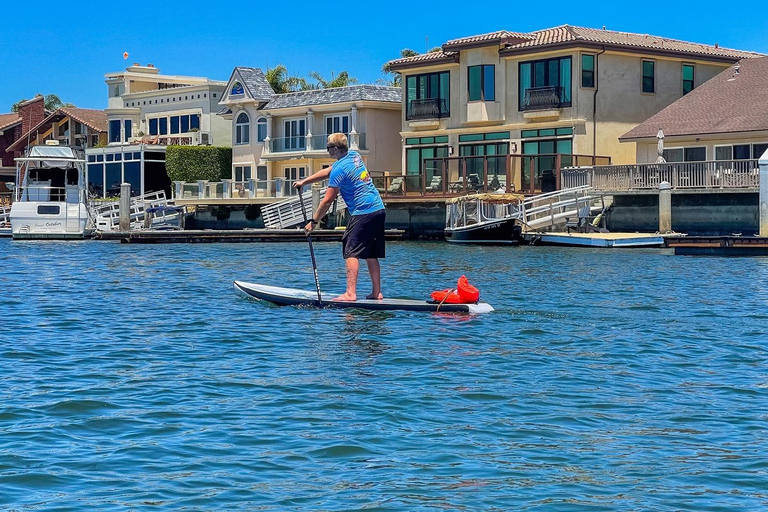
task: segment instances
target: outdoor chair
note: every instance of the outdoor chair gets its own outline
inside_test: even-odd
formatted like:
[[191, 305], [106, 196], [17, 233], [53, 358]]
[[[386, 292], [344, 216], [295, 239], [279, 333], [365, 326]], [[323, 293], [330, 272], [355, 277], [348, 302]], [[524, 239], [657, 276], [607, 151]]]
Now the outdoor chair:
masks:
[[403, 178], [398, 177], [394, 178], [387, 189], [387, 194], [403, 194]]
[[438, 175], [434, 175], [430, 183], [427, 187], [427, 191], [432, 192], [442, 192], [442, 177]]
[[482, 184], [477, 174], [469, 174], [468, 179], [467, 188], [472, 191], [477, 191], [482, 189]]

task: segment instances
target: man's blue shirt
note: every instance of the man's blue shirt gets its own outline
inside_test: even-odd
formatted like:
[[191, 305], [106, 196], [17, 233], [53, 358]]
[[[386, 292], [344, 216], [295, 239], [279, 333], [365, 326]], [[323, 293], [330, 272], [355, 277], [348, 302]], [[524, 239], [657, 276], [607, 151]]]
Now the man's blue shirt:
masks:
[[362, 215], [384, 209], [384, 204], [365, 166], [361, 155], [355, 151], [349, 151], [346, 155], [333, 164], [329, 177], [329, 187], [338, 188], [348, 208], [351, 215]]

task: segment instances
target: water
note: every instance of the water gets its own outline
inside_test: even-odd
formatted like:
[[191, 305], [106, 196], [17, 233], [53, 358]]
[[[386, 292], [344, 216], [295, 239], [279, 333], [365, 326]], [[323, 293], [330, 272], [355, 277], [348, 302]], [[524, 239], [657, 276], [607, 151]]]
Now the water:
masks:
[[[640, 510], [759, 511], [768, 508], [768, 351], [768, 258], [680, 258], [662, 250], [617, 250], [455, 247], [440, 243], [390, 243], [383, 269], [385, 294], [426, 298], [431, 290], [450, 287], [463, 272], [498, 311], [482, 317], [278, 308], [236, 297], [230, 283], [236, 279], [314, 289], [306, 244], [179, 244], [136, 246], [108, 242], [26, 243], [0, 239], [0, 312], [0, 510], [341, 510], [394, 511], [451, 510]], [[321, 286], [330, 292], [344, 289], [339, 244], [316, 244]], [[367, 291], [366, 274], [361, 275], [361, 293]]]

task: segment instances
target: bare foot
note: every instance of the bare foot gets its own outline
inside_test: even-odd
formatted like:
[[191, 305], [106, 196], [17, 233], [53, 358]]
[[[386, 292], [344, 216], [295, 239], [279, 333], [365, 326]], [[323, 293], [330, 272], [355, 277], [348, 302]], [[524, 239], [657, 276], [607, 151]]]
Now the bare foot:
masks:
[[351, 295], [347, 293], [345, 293], [331, 300], [335, 301], [344, 302], [348, 302], [355, 301], [356, 299], [356, 295]]
[[383, 300], [383, 295], [382, 293], [374, 294], [372, 293], [367, 296], [366, 297], [367, 300]]

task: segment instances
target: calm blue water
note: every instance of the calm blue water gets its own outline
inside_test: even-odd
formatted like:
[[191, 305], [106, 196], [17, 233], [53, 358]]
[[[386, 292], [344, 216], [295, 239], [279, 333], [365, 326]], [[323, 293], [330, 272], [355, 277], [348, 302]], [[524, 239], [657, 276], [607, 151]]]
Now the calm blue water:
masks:
[[[441, 243], [390, 243], [383, 270], [386, 294], [427, 298], [431, 290], [450, 287], [463, 272], [498, 311], [477, 317], [404, 313], [380, 313], [271, 307], [234, 296], [230, 283], [236, 279], [314, 289], [306, 244], [121, 245], [109, 242], [23, 243], [0, 239], [0, 364], [0, 510], [333, 510], [406, 511], [438, 510], [615, 511], [680, 510], [703, 511], [764, 510], [768, 507], [768, 258], [680, 258], [661, 250], [616, 250], [456, 247]], [[344, 289], [339, 244], [316, 244], [321, 285], [330, 292]]]

